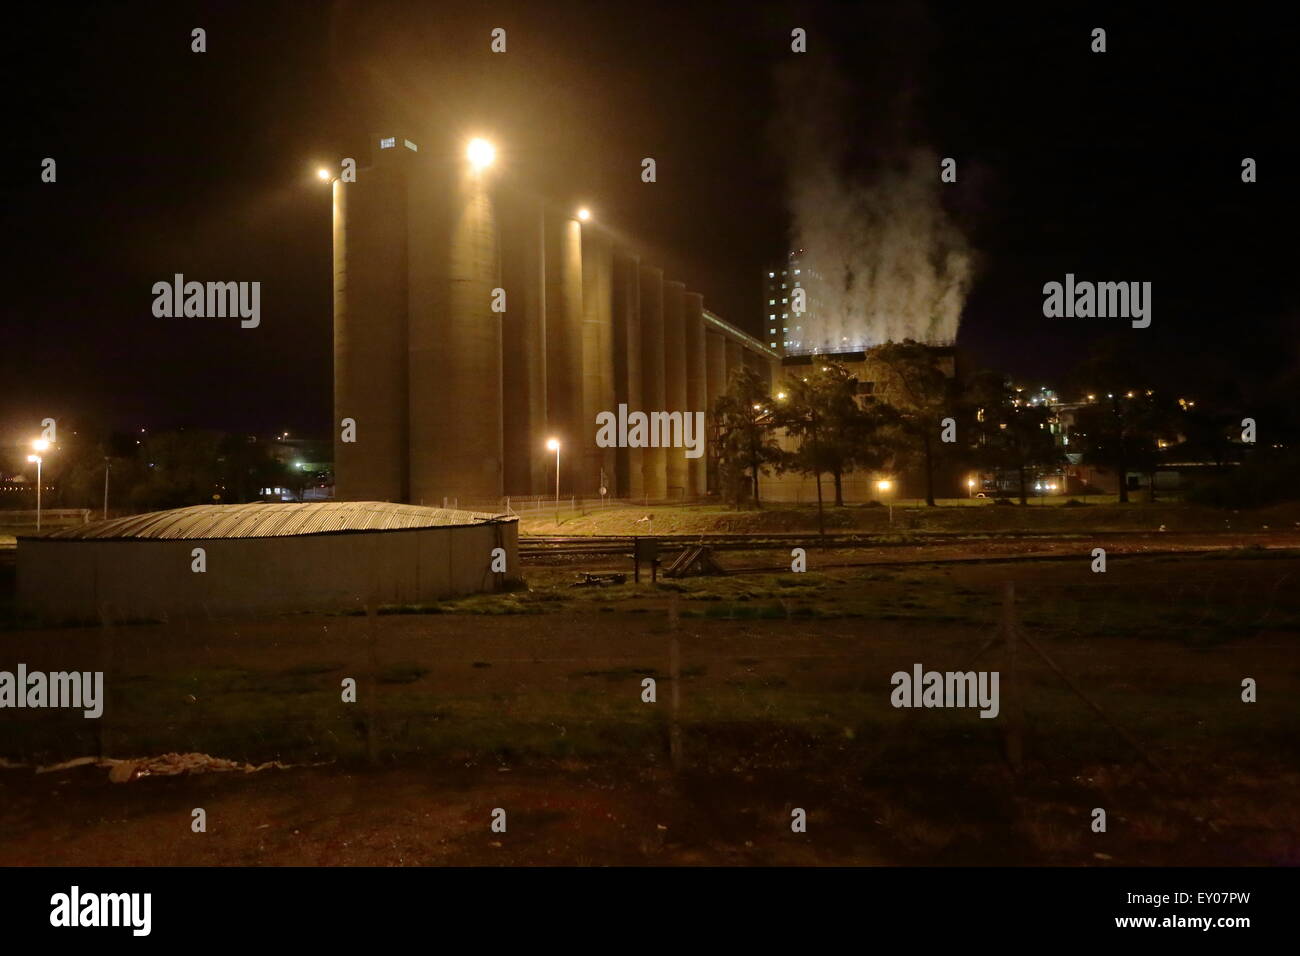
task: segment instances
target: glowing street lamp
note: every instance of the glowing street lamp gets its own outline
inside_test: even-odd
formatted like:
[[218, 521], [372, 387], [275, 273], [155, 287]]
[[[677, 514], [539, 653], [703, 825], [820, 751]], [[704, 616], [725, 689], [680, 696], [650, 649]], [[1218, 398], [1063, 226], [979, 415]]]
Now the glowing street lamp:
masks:
[[[893, 482], [889, 479], [878, 479], [875, 484], [878, 492], [885, 496], [889, 495], [893, 488]], [[892, 527], [892, 497], [887, 498], [889, 511], [889, 523]]]
[[37, 516], [37, 531], [41, 531], [42, 517], [42, 472], [43, 454], [49, 447], [50, 443], [44, 439], [37, 439], [32, 441], [32, 447], [36, 453], [27, 457], [28, 462], [34, 462], [37, 466], [36, 506]]
[[495, 157], [495, 148], [487, 140], [480, 138], [473, 138], [467, 146], [467, 158], [476, 170], [482, 170], [491, 165]]
[[560, 480], [560, 456], [561, 444], [557, 438], [549, 438], [546, 444], [547, 449], [555, 452], [556, 458], [555, 504], [556, 524], [558, 528], [559, 522]]
[[577, 210], [577, 217], [584, 222], [588, 221], [591, 217], [591, 213], [589, 209], [584, 207]]
[[976, 484], [976, 480], [974, 478], [970, 478], [967, 480], [968, 492], [968, 497], [973, 499], [974, 488]]
[[332, 173], [327, 168], [321, 167], [317, 172], [318, 178], [323, 182], [329, 182], [332, 178]]

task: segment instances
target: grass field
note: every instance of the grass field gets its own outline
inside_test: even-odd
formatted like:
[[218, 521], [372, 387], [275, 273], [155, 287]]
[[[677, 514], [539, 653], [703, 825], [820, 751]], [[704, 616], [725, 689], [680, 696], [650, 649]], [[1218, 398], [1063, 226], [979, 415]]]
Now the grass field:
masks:
[[[101, 722], [31, 711], [9, 711], [0, 754], [30, 766], [100, 752], [122, 757], [191, 750], [241, 760], [324, 766], [109, 785], [104, 769], [0, 771], [0, 864], [33, 862], [992, 863], [1297, 863], [1300, 826], [1300, 665], [1298, 553], [1241, 550], [1213, 556], [1122, 557], [1100, 576], [1078, 562], [842, 567], [598, 588], [572, 588], [573, 568], [562, 562], [528, 569], [530, 589], [377, 616], [306, 614], [261, 619], [1, 632], [4, 667], [105, 669], [110, 703]], [[1003, 647], [990, 648], [977, 666], [1004, 673], [1002, 715], [1023, 706], [1025, 764], [1015, 776], [1004, 758], [1006, 719], [983, 720], [970, 710], [898, 710], [889, 705], [890, 674], [913, 667], [963, 671], [997, 628], [1005, 582], [1014, 582], [1020, 626], [1070, 679], [1139, 745], [1136, 751], [1044, 662], [1021, 647], [1016, 681]], [[189, 806], [231, 823], [187, 844]], [[489, 835], [485, 815], [497, 805], [511, 809], [510, 835]], [[796, 840], [788, 827], [794, 806], [808, 810], [809, 832]], [[340, 702], [342, 678], [358, 679], [359, 703]], [[1240, 701], [1244, 677], [1259, 681], [1258, 703]], [[1095, 806], [1110, 815], [1106, 834], [1088, 828]], [[680, 767], [668, 758], [673, 725], [683, 741]], [[657, 681], [657, 702], [641, 701], [646, 677]], [[669, 659], [674, 639], [682, 657], [675, 683]]]
[[[1293, 529], [1300, 527], [1300, 504], [1287, 504], [1265, 509], [1230, 511], [1172, 503], [1119, 505], [1115, 503], [1067, 505], [1063, 499], [1043, 498], [1024, 506], [995, 504], [988, 500], [954, 499], [932, 509], [919, 502], [894, 503], [892, 520], [888, 506], [860, 505], [824, 509], [826, 530], [886, 533], [890, 531], [1012, 533], [1027, 531], [1054, 532], [1112, 531], [1196, 531], [1212, 532]], [[738, 511], [719, 505], [681, 506], [641, 506], [620, 504], [579, 510], [562, 507], [557, 525], [554, 510], [524, 511], [521, 517], [521, 534], [600, 535], [793, 532], [818, 530], [816, 506], [769, 504], [760, 509]]]

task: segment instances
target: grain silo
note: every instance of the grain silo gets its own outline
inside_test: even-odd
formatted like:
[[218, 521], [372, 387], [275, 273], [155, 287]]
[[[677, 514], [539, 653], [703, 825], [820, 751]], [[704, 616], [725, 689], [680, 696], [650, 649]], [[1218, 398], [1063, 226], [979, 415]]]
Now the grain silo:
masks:
[[[691, 292], [684, 296], [685, 351], [686, 361], [686, 413], [692, 415], [703, 411], [705, 426], [707, 430], [708, 411], [707, 407], [706, 352], [703, 312], [703, 295]], [[687, 459], [688, 476], [687, 497], [698, 497], [706, 492], [706, 465], [705, 456], [697, 458]]]
[[397, 145], [379, 150], [372, 167], [362, 170], [355, 183], [333, 182], [334, 364], [334, 419], [332, 423], [337, 498], [404, 501], [408, 496], [407, 373], [407, 317], [408, 297], [407, 226], [409, 169], [416, 159], [413, 151]]
[[[666, 410], [664, 329], [664, 286], [662, 269], [643, 265], [640, 269], [640, 293], [642, 392], [642, 409], [649, 415]], [[642, 454], [643, 494], [650, 499], [661, 500], [667, 496], [667, 450], [662, 447], [645, 447]]]

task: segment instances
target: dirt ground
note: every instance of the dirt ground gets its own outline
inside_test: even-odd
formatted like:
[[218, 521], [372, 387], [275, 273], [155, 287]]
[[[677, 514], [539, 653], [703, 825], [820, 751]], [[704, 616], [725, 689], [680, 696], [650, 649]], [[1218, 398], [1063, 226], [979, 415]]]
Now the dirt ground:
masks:
[[[1063, 865], [1294, 864], [1300, 861], [1299, 591], [1300, 556], [1250, 550], [1196, 557], [1128, 557], [1102, 577], [1065, 561], [810, 570], [807, 575], [745, 575], [611, 589], [570, 589], [568, 565], [531, 569], [532, 591], [420, 614], [316, 615], [116, 627], [18, 631], [2, 632], [4, 667], [106, 669], [110, 701], [100, 722], [11, 710], [0, 754], [27, 767], [0, 770], [0, 865], [421, 864], [1059, 864]], [[890, 674], [913, 667], [963, 671], [997, 629], [1005, 581], [1015, 581], [1017, 621], [1104, 718], [1022, 643], [1014, 674], [1004, 645], [988, 649], [977, 666], [1003, 672], [1003, 719], [983, 720], [972, 710], [900, 710], [889, 706]], [[110, 783], [104, 767], [37, 773], [31, 767], [89, 754], [137, 756], [197, 751], [241, 761], [283, 760], [291, 768]], [[1007, 717], [1015, 700], [1025, 709], [1023, 771], [1013, 775], [1005, 756]], [[1240, 701], [1243, 677], [1259, 681], [1258, 703]], [[341, 680], [358, 679], [358, 703], [340, 701]], [[194, 807], [207, 813], [207, 833], [190, 832]], [[1099, 806], [1109, 815], [1105, 834], [1088, 825]], [[506, 811], [505, 833], [489, 828], [495, 807]], [[795, 809], [806, 811], [807, 832], [790, 829]], [[641, 700], [646, 677], [657, 682], [657, 701]], [[674, 683], [671, 646], [676, 640], [681, 660]]]

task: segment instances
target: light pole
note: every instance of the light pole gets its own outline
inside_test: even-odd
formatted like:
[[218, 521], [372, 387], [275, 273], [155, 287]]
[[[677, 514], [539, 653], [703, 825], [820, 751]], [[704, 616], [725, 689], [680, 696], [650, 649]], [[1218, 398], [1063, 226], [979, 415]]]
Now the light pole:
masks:
[[37, 463], [36, 507], [37, 517], [37, 532], [41, 530], [42, 520], [42, 468], [43, 458], [41, 453], [45, 452], [49, 447], [49, 442], [44, 439], [37, 439], [32, 442], [32, 446], [36, 453], [28, 456], [27, 461]]
[[559, 522], [560, 482], [560, 454], [561, 444], [557, 438], [552, 438], [548, 440], [546, 445], [547, 449], [555, 452], [556, 458], [555, 501], [555, 522], [558, 528]]
[[111, 465], [111, 458], [105, 456], [105, 474], [103, 504], [103, 519], [107, 519], [108, 496], [109, 484], [109, 473]]
[[[883, 495], [888, 495], [892, 488], [892, 481], [888, 479], [881, 479], [876, 482], [877, 490]], [[892, 528], [892, 498], [888, 498], [888, 505], [889, 523]]]
[[970, 478], [967, 480], [968, 490], [968, 498], [973, 499], [974, 489], [976, 482], [975, 478]]

